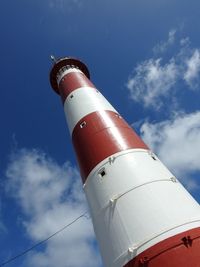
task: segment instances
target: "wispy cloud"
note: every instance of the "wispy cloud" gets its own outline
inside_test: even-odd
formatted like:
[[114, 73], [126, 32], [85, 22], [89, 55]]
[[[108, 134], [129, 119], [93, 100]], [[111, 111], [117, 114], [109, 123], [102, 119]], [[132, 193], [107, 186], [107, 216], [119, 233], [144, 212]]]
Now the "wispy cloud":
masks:
[[163, 41], [159, 43], [153, 48], [153, 52], [156, 53], [162, 53], [166, 51], [170, 46], [174, 44], [176, 35], [176, 31], [178, 30], [175, 29], [173, 29], [169, 31], [168, 35], [168, 39], [167, 41]]
[[141, 127], [141, 131], [142, 137], [145, 141], [160, 157], [166, 164], [178, 177], [182, 178], [185, 183], [189, 189], [196, 189], [200, 185], [196, 180], [192, 179], [187, 179], [189, 174], [200, 171], [200, 111], [195, 113], [185, 114], [177, 114], [173, 119], [164, 121], [157, 123], [153, 123], [145, 122]]
[[[180, 40], [179, 51], [166, 61], [163, 57], [153, 57], [144, 61], [140, 62], [135, 68], [133, 72], [129, 77], [126, 86], [129, 91], [131, 99], [142, 104], [145, 108], [150, 107], [157, 110], [162, 107], [162, 102], [166, 100], [171, 95], [171, 100], [173, 100], [174, 104], [177, 105], [175, 95], [178, 91], [180, 87], [179, 82], [183, 83], [184, 87], [188, 89], [198, 89], [199, 85], [200, 69], [200, 49], [196, 48], [192, 48], [190, 44], [189, 37]], [[168, 41], [157, 45], [157, 50], [165, 51], [169, 45], [174, 43], [175, 35], [175, 30], [169, 31], [169, 36]]]
[[199, 49], [195, 49], [192, 54], [192, 56], [186, 59], [186, 70], [184, 74], [184, 79], [188, 84], [191, 88], [197, 88], [197, 87], [199, 84], [200, 65], [200, 51]]
[[[87, 208], [85, 198], [81, 187], [80, 178], [76, 169], [71, 166], [69, 162], [65, 163], [63, 166], [59, 166], [54, 160], [46, 156], [43, 152], [36, 150], [29, 150], [23, 149], [13, 154], [7, 169], [6, 175], [8, 179], [7, 190], [16, 200], [21, 207], [24, 218], [22, 221], [28, 237], [35, 242], [37, 242], [47, 237], [83, 213]], [[43, 251], [36, 251], [26, 259], [25, 266], [36, 267], [53, 267], [58, 265], [61, 267], [72, 267], [87, 266], [96, 267], [100, 266], [100, 259], [93, 245], [94, 241], [94, 235], [92, 225], [90, 220], [83, 218], [72, 225], [69, 229], [52, 239], [48, 241]]]
[[130, 77], [127, 83], [127, 87], [130, 91], [131, 97], [135, 101], [143, 103], [145, 107], [153, 106], [154, 108], [159, 109], [161, 105], [160, 98], [167, 95], [173, 86], [176, 82], [178, 74], [177, 66], [176, 65], [174, 59], [172, 59], [166, 64], [162, 65], [162, 58], [156, 59], [150, 59], [143, 62], [138, 65], [135, 69], [135, 73], [134, 77]]

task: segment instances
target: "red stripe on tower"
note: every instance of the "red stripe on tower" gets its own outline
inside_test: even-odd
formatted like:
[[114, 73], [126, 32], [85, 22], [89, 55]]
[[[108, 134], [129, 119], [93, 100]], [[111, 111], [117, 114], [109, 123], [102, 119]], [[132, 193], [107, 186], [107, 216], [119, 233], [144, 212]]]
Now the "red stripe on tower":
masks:
[[75, 90], [82, 87], [88, 87], [95, 88], [95, 87], [85, 75], [81, 72], [69, 72], [66, 70], [63, 74], [64, 77], [61, 80], [59, 86], [59, 90], [63, 103], [64, 103], [69, 94]]
[[144, 143], [118, 113], [111, 111], [104, 110], [100, 112], [93, 112], [81, 119], [76, 125], [73, 131], [72, 138], [73, 144], [75, 149], [79, 164], [82, 177], [84, 182], [94, 167], [102, 161], [108, 157], [116, 153], [121, 152], [125, 150], [139, 148], [148, 149]]
[[200, 228], [196, 228], [191, 230], [190, 230], [174, 236], [158, 243], [140, 254], [135, 258], [123, 267], [183, 267], [200, 267], [200, 255], [199, 251], [200, 245]]
[[191, 196], [174, 176], [150, 150], [134, 131], [124, 120], [114, 108], [95, 87], [90, 81], [90, 76], [86, 65], [77, 59], [69, 58], [62, 58], [54, 63], [50, 76], [51, 84], [55, 91], [61, 96], [68, 125], [83, 180], [85, 193], [89, 204], [94, 227], [104, 263], [106, 267], [161, 267], [199, 266], [200, 232], [200, 210], [199, 205]]

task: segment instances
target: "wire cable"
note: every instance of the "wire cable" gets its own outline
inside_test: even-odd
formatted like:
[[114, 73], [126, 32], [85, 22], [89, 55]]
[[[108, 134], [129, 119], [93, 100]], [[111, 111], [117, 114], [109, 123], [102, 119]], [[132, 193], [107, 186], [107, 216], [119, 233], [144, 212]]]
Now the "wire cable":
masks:
[[1, 263], [0, 262], [0, 266], [4, 266], [9, 263], [17, 259], [18, 258], [23, 256], [37, 247], [48, 241], [50, 239], [64, 230], [76, 222], [83, 217], [84, 217], [88, 218], [86, 216], [87, 212], [86, 212], [82, 214], [76, 218], [68, 224], [63, 227], [46, 238], [32, 246], [18, 254], [12, 257], [6, 261]]

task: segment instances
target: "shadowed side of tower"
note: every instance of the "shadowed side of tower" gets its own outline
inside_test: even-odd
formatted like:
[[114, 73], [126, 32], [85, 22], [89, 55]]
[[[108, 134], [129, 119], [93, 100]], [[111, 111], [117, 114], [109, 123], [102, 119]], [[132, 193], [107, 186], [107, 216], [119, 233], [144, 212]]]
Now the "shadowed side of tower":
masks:
[[157, 267], [164, 266], [168, 267], [193, 266], [200, 266], [200, 226], [200, 212], [199, 205], [172, 174], [150, 150], [147, 146], [114, 108], [103, 96], [90, 81], [90, 74], [85, 64], [76, 59], [67, 57], [57, 60], [51, 70], [50, 81], [53, 88], [61, 97], [68, 125], [82, 177], [84, 190], [89, 204], [94, 227], [104, 263], [106, 267], [131, 267], [140, 266]]

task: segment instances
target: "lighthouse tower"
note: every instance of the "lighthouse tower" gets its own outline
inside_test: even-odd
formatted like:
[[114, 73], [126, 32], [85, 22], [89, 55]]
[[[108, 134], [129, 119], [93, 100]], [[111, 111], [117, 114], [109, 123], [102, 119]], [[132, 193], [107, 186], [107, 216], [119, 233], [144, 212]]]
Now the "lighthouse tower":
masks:
[[50, 74], [50, 81], [53, 88], [61, 97], [68, 126], [75, 151], [83, 182], [83, 186], [89, 205], [95, 232], [105, 267], [200, 267], [200, 208], [198, 204], [174, 176], [140, 138], [115, 109], [91, 82], [89, 71], [85, 64], [76, 59], [65, 57], [55, 61]]

